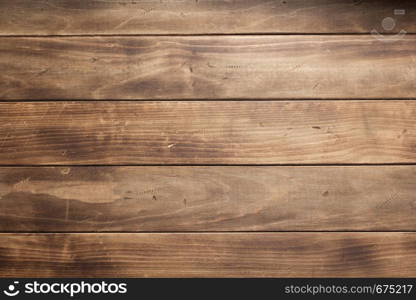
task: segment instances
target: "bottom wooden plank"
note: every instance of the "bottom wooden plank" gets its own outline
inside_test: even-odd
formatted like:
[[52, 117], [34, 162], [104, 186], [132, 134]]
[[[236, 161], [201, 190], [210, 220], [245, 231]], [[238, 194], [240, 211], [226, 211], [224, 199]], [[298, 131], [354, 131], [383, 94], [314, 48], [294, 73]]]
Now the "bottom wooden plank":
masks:
[[6, 277], [416, 277], [416, 233], [288, 233], [125, 233], [43, 234], [0, 234], [0, 277]]

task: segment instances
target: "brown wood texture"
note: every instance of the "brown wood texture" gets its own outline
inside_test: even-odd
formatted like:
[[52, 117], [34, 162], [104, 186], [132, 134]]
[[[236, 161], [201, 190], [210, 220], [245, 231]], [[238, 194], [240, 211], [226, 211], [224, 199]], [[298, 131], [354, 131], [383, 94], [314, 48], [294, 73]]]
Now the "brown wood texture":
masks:
[[[411, 32], [415, 32], [416, 4], [414, 0], [373, 0], [369, 1], [351, 0], [289, 0], [281, 1], [259, 0], [163, 0], [128, 0], [106, 1], [82, 0], [1, 0], [0, 5], [0, 35], [57, 35], [80, 34], [152, 34], [259, 33], [368, 33], [374, 29], [383, 32], [397, 32], [402, 29]], [[382, 22], [385, 17], [394, 17], [397, 23], [391, 31], [383, 29]], [[406, 15], [394, 15], [394, 9], [406, 9]]]
[[343, 99], [416, 98], [416, 72], [415, 63], [416, 35], [410, 35], [391, 43], [380, 41], [371, 36], [344, 35], [340, 36], [214, 36], [180, 37], [77, 37], [55, 38], [0, 38], [0, 99], [5, 100], [70, 100], [103, 99], [113, 100], [130, 99], [295, 99], [301, 98], [314, 99]]
[[416, 277], [416, 35], [416, 2], [412, 0], [283, 0], [128, 0], [2, 0], [0, 4], [0, 277]]
[[0, 148], [0, 165], [74, 165], [167, 164], [303, 164], [372, 163], [416, 163], [416, 101], [376, 101], [359, 101], [200, 101], [122, 102], [4, 102], [0, 104]]
[[111, 231], [115, 232], [166, 231], [331, 231], [405, 231], [416, 230], [416, 166], [309, 167], [177, 167], [108, 167], [0, 168], [0, 232], [68, 232]]
[[145, 234], [119, 234], [0, 234], [0, 256], [1, 262], [0, 277], [272, 277], [416, 277], [416, 233], [235, 233]]

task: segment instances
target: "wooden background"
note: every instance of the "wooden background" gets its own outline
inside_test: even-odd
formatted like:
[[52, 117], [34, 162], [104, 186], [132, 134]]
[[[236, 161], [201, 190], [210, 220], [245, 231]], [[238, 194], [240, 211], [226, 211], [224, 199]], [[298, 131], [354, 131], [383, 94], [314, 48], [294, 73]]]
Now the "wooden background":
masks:
[[[412, 0], [283, 0], [179, 0], [108, 1], [88, 0], [2, 0], [0, 4], [0, 277], [416, 277], [416, 98], [416, 2]], [[395, 14], [395, 9], [405, 10], [405, 14]]]

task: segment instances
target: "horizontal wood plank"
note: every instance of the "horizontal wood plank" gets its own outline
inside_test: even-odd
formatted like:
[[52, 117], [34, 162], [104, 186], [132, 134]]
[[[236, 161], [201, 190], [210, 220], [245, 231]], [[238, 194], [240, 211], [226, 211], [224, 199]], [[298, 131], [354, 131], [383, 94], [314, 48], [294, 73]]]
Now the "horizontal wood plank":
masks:
[[295, 99], [303, 98], [311, 99], [332, 98], [343, 99], [416, 98], [416, 72], [415, 63], [416, 35], [407, 35], [403, 39], [388, 43], [369, 36], [210, 36], [188, 37], [107, 37], [27, 38], [0, 38], [0, 100], [75, 100], [98, 99], [118, 100], [127, 99]]
[[407, 231], [416, 230], [415, 212], [416, 208], [416, 166], [311, 167], [229, 167], [67, 167], [45, 168], [0, 168], [0, 232], [62, 232], [115, 231], [132, 232], [151, 231], [164, 232], [179, 231], [332, 231]]
[[[415, 17], [416, 5], [413, 0], [364, 1], [352, 0], [293, 0], [279, 1], [257, 0], [163, 0], [125, 0], [109, 1], [87, 0], [1, 0], [0, 5], [0, 35], [57, 35], [80, 34], [189, 34], [222, 33], [366, 33], [376, 30], [380, 32], [397, 32], [403, 29], [409, 32], [416, 32]], [[382, 26], [382, 21], [389, 16], [395, 19], [397, 26]], [[394, 13], [394, 9], [405, 9], [404, 15]]]
[[0, 277], [271, 277], [416, 277], [416, 233], [279, 233], [163, 234], [119, 234], [0, 234], [0, 256], [1, 262]]
[[127, 102], [0, 102], [0, 165], [61, 165], [180, 164], [332, 164], [345, 163], [349, 164], [416, 163], [416, 101], [366, 101], [215, 101]]

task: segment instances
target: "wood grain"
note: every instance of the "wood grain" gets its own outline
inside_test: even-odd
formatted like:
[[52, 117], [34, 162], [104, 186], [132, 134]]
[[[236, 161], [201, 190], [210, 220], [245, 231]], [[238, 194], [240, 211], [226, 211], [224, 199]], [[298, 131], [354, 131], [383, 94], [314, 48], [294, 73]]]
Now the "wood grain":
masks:
[[0, 103], [0, 165], [64, 165], [177, 164], [303, 164], [416, 163], [416, 101], [380, 101], [198, 101], [144, 102], [35, 102], [31, 103], [11, 102]]
[[[0, 277], [416, 277], [416, 200], [416, 152], [416, 89], [416, 1], [324, 0], [165, 0], [85, 0], [2, 0], [0, 4], [0, 233]], [[381, 24], [393, 16], [392, 29]], [[394, 15], [394, 9], [406, 10], [405, 15]]]
[[119, 234], [0, 234], [0, 277], [233, 277], [399, 277], [416, 277], [416, 233], [276, 233], [168, 234]]
[[[374, 29], [383, 32], [382, 21], [385, 17], [394, 17], [398, 25], [390, 32], [396, 32], [404, 29], [410, 32], [416, 32], [415, 17], [416, 5], [413, 0], [372, 0], [368, 1], [350, 0], [293, 0], [279, 1], [257, 0], [163, 0], [125, 0], [109, 1], [87, 0], [1, 0], [0, 5], [0, 35], [43, 35], [92, 34], [170, 34], [245, 33], [367, 33]], [[406, 15], [394, 15], [394, 9], [406, 9]]]
[[120, 231], [127, 232], [155, 231], [159, 232], [184, 231], [332, 231], [407, 231], [416, 230], [416, 170], [416, 166], [308, 167], [110, 167], [0, 168], [0, 232], [57, 232]]
[[403, 39], [388, 43], [380, 41], [371, 36], [305, 36], [208, 36], [186, 37], [92, 37], [42, 38], [0, 38], [0, 100], [75, 100], [98, 99], [118, 100], [127, 99], [284, 99], [332, 99], [387, 99], [416, 98], [416, 72], [415, 63], [416, 35], [407, 35]]

